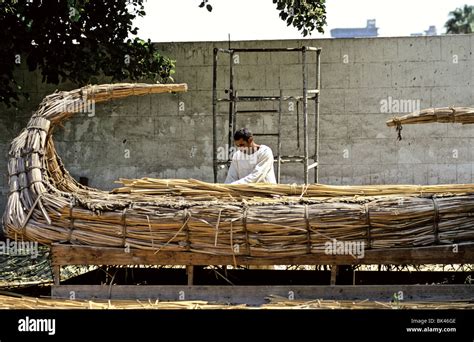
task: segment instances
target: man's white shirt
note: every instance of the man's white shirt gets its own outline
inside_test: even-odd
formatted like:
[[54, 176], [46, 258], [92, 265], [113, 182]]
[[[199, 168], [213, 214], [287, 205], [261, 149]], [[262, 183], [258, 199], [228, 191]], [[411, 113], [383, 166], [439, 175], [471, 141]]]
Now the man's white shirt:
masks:
[[252, 154], [248, 154], [241, 151], [238, 151], [234, 153], [225, 183], [238, 184], [256, 183], [259, 182], [276, 184], [276, 180], [274, 170], [274, 157], [271, 148], [265, 145], [260, 145], [259, 149]]

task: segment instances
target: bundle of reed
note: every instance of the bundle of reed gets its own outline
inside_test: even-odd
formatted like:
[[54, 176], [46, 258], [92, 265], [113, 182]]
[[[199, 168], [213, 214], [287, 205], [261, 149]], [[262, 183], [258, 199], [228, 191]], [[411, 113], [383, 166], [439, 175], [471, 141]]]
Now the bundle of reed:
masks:
[[430, 108], [421, 110], [402, 116], [392, 118], [386, 122], [387, 126], [396, 128], [398, 135], [398, 140], [402, 140], [401, 132], [403, 124], [420, 124], [437, 122], [438, 123], [453, 123], [470, 124], [474, 123], [474, 108], [470, 107], [442, 107], [440, 108]]
[[127, 96], [187, 90], [185, 85], [115, 84], [111, 85], [90, 86], [68, 92], [58, 92], [48, 96], [41, 104], [26, 128], [11, 144], [8, 167], [10, 191], [3, 219], [5, 234], [11, 238], [31, 240], [46, 244], [61, 242], [95, 246], [126, 247], [162, 251], [200, 252], [212, 255], [247, 256], [251, 258], [282, 257], [326, 252], [327, 244], [336, 241], [363, 242], [366, 248], [412, 247], [474, 241], [474, 215], [474, 184], [424, 186], [404, 185], [352, 186], [261, 184], [235, 185], [211, 184], [195, 180], [125, 179], [119, 180], [123, 187], [107, 192], [83, 186], [71, 177], [56, 152], [52, 136], [53, 129], [72, 114], [64, 104], [72, 101], [81, 104], [91, 98], [98, 102]]
[[387, 126], [392, 127], [402, 124], [418, 124], [438, 122], [439, 123], [455, 123], [470, 124], [474, 123], [474, 108], [470, 107], [441, 107], [439, 108], [429, 108], [418, 111], [402, 116], [392, 118], [386, 122]]
[[53, 213], [55, 202], [48, 196], [43, 197], [43, 206], [47, 208], [51, 222], [47, 222], [39, 210], [23, 231], [23, 237], [48, 244], [61, 241], [77, 244], [117, 247], [128, 247], [161, 251], [190, 251], [218, 255], [243, 255], [254, 257], [292, 256], [313, 253], [323, 253], [331, 241], [363, 241], [365, 248], [383, 248], [424, 246], [439, 243], [447, 244], [474, 240], [473, 220], [474, 195], [430, 198], [399, 196], [368, 197], [338, 201], [332, 198], [313, 199], [306, 204], [303, 199], [299, 202], [250, 205], [244, 202], [236, 203], [218, 202], [212, 206], [192, 201], [176, 201], [174, 207], [148, 202], [143, 203], [135, 202], [124, 209], [99, 212], [69, 204]]
[[261, 183], [241, 184], [214, 184], [192, 179], [163, 179], [144, 178], [140, 179], [121, 179], [116, 182], [125, 186], [113, 190], [112, 193], [117, 194], [158, 195], [181, 196], [198, 200], [213, 198], [244, 199], [250, 199], [261, 197], [279, 198], [284, 197], [298, 198], [303, 197], [307, 198], [318, 197], [371, 196], [398, 195], [410, 195], [430, 196], [438, 194], [467, 194], [474, 193], [474, 184], [452, 184], [430, 185], [372, 185], [350, 186], [338, 186], [319, 184], [300, 185], [296, 184], [265, 184]]

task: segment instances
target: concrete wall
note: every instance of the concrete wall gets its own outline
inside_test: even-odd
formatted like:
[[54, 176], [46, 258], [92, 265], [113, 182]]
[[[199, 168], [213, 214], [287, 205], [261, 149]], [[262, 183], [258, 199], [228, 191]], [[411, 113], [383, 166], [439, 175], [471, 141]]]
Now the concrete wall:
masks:
[[[474, 140], [474, 128], [457, 124], [434, 124], [403, 127], [403, 141], [397, 142], [395, 131], [386, 127], [385, 121], [400, 112], [396, 104], [412, 104], [423, 108], [435, 106], [474, 106], [474, 35], [451, 36], [359, 39], [233, 42], [232, 47], [292, 47], [305, 45], [322, 47], [321, 139], [320, 150], [320, 182], [331, 184], [365, 184], [406, 183], [427, 184], [472, 182], [474, 154], [471, 150]], [[177, 59], [176, 82], [188, 82], [189, 93], [176, 95], [159, 95], [127, 99], [97, 106], [94, 117], [79, 113], [55, 134], [57, 148], [72, 176], [88, 177], [92, 186], [109, 189], [114, 187], [113, 181], [121, 177], [195, 178], [212, 182], [212, 51], [215, 46], [226, 47], [228, 43], [158, 43], [164, 53]], [[236, 88], [241, 95], [278, 94], [281, 87], [287, 95], [301, 95], [301, 59], [297, 53], [250, 54], [239, 54], [239, 63], [236, 67]], [[31, 92], [32, 101], [22, 103], [19, 111], [4, 108], [0, 117], [0, 190], [0, 210], [3, 210], [7, 190], [6, 157], [9, 142], [25, 125], [26, 121], [43, 97], [56, 88], [41, 84], [41, 76], [19, 68], [18, 74], [25, 89]], [[301, 154], [303, 141], [298, 151], [296, 137], [296, 111], [291, 112], [286, 103], [283, 119], [283, 154]], [[275, 132], [277, 127], [276, 115], [243, 115], [238, 120], [239, 126], [247, 126], [255, 132]], [[302, 182], [302, 164], [289, 164], [282, 167], [282, 182]], [[225, 148], [227, 129], [227, 105], [219, 105], [219, 145]], [[228, 84], [228, 57], [219, 58], [219, 96], [225, 96], [223, 90]], [[276, 150], [275, 139], [258, 139]], [[275, 104], [258, 104], [260, 109], [278, 108]], [[314, 132], [310, 131], [310, 153], [314, 145]], [[75, 88], [73, 84], [63, 84], [60, 89]], [[400, 108], [405, 112], [414, 108]], [[222, 169], [220, 180], [226, 175]]]

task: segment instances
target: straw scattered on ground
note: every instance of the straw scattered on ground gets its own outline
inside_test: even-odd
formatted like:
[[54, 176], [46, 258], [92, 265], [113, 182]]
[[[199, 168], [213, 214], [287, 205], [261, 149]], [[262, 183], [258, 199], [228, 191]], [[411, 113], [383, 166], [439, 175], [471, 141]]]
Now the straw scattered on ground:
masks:
[[466, 302], [444, 302], [410, 301], [388, 302], [364, 300], [357, 301], [345, 300], [325, 300], [321, 299], [307, 300], [289, 300], [282, 297], [271, 296], [267, 298], [268, 303], [257, 306], [251, 306], [244, 304], [236, 305], [195, 300], [187, 301], [132, 300], [74, 300], [41, 298], [22, 296], [4, 295], [0, 294], [0, 309], [74, 309], [91, 309], [95, 310], [114, 309], [140, 310], [147, 309], [158, 309], [162, 310], [173, 309], [203, 309], [207, 310], [220, 309], [328, 309], [432, 309], [440, 310], [453, 309], [474, 309], [474, 303]]

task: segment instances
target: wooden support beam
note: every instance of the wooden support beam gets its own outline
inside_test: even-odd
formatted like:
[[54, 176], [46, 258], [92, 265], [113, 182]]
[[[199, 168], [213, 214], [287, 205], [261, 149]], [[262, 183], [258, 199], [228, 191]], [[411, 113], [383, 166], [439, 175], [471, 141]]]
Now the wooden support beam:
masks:
[[99, 285], [68, 285], [52, 286], [52, 298], [69, 298], [70, 291], [74, 291], [77, 299], [105, 299], [164, 300], [176, 301], [181, 300], [195, 300], [214, 301], [222, 303], [229, 303], [255, 305], [264, 304], [269, 296], [278, 296], [287, 299], [290, 292], [294, 300], [313, 300], [317, 299], [336, 300], [377, 300], [389, 303], [395, 294], [403, 293], [403, 301], [454, 301], [458, 300], [469, 301], [474, 300], [474, 285], [462, 284], [464, 285], [372, 285], [298, 286], [218, 286], [214, 285], [204, 286], [149, 285], [145, 286], [135, 285], [115, 285], [111, 286]]
[[338, 271], [338, 265], [332, 265], [331, 270], [331, 274], [330, 285], [332, 286], [336, 285], [336, 279]]
[[53, 277], [54, 285], [60, 285], [60, 275], [61, 265], [57, 264], [53, 264]]
[[[362, 259], [349, 255], [330, 255], [322, 253], [315, 253], [289, 257], [251, 257], [239, 255], [235, 255], [235, 262], [239, 265], [346, 265], [369, 264], [392, 264], [396, 265], [413, 264], [463, 264], [474, 263], [474, 243], [453, 245], [441, 245], [425, 247], [409, 248], [374, 249], [366, 250]], [[87, 246], [52, 244], [52, 265], [59, 265], [235, 265], [233, 256], [212, 255], [185, 251], [176, 252], [162, 251], [157, 252], [148, 250], [131, 249], [127, 254], [123, 248], [98, 247]]]
[[188, 286], [192, 286], [194, 282], [194, 266], [190, 265], [188, 265], [187, 267], [186, 265], [187, 281]]

